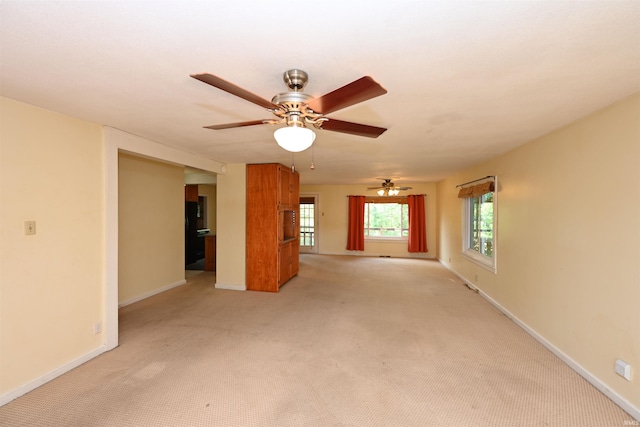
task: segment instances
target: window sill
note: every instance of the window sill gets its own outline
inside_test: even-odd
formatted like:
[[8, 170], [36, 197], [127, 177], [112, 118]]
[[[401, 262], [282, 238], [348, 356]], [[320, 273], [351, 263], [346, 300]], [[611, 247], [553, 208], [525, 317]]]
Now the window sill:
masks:
[[406, 237], [386, 237], [372, 236], [370, 237], [365, 237], [365, 241], [369, 241], [388, 242], [408, 242], [408, 238]]
[[470, 261], [491, 272], [497, 275], [497, 270], [495, 260], [494, 258], [491, 258], [471, 250], [467, 250], [462, 253], [463, 257]]

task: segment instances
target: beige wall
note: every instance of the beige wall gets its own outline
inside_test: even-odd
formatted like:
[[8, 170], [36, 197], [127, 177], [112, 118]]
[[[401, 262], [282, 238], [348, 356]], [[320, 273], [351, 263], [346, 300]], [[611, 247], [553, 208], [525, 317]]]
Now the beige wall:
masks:
[[[104, 243], [103, 136], [101, 126], [0, 97], [2, 121], [0, 134], [0, 395], [38, 379], [72, 360], [78, 359], [102, 346], [104, 341], [102, 334], [93, 335], [93, 323], [103, 321], [104, 265]], [[23, 226], [25, 220], [36, 220], [36, 235], [25, 236]]]
[[119, 251], [118, 298], [119, 304], [126, 304], [164, 289], [184, 283], [184, 172], [182, 167], [127, 154], [119, 153]]
[[[637, 408], [640, 403], [640, 96], [636, 95], [579, 121], [488, 162], [469, 169], [438, 183], [439, 260], [474, 285], [549, 343]], [[493, 174], [498, 175], [497, 275], [470, 262], [461, 256], [461, 202], [456, 196], [456, 184]], [[632, 381], [628, 382], [614, 373], [614, 363], [619, 357], [632, 365]]]
[[402, 182], [402, 185], [412, 186], [412, 190], [406, 191], [405, 194], [426, 194], [427, 245], [429, 252], [417, 254], [407, 252], [407, 241], [393, 242], [386, 242], [371, 240], [365, 241], [365, 251], [346, 251], [348, 223], [348, 195], [368, 195], [375, 196], [374, 192], [366, 190], [367, 186], [361, 185], [301, 185], [300, 193], [317, 194], [319, 198], [319, 206], [317, 211], [320, 216], [318, 241], [320, 254], [336, 254], [374, 256], [387, 255], [397, 257], [434, 258], [436, 251], [436, 183], [412, 183]]
[[228, 164], [226, 172], [217, 176], [217, 209], [216, 244], [217, 248], [216, 271], [216, 288], [246, 290], [246, 270], [245, 266], [246, 256], [246, 164]]

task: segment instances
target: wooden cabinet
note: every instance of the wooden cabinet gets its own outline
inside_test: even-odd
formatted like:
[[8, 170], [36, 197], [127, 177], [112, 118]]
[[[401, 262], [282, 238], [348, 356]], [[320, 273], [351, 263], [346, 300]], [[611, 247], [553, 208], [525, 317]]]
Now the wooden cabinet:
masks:
[[216, 235], [207, 235], [204, 237], [205, 241], [205, 271], [216, 271]]
[[247, 169], [247, 216], [246, 281], [248, 290], [277, 292], [281, 286], [298, 273], [299, 259], [299, 175], [282, 164], [248, 164]]
[[185, 201], [194, 202], [198, 202], [198, 185], [193, 185], [189, 184], [191, 185], [185, 185]]

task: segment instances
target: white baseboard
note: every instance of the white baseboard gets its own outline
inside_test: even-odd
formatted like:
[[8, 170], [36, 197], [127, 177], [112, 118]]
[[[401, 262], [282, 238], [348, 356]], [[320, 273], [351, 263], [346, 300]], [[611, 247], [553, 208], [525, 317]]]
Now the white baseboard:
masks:
[[215, 288], [218, 289], [232, 290], [239, 291], [246, 291], [246, 285], [242, 284], [228, 284], [217, 282], [216, 281]]
[[515, 316], [466, 278], [450, 268], [439, 260], [441, 264], [459, 278], [472, 290], [478, 293], [506, 316], [539, 342], [581, 376], [635, 419], [640, 421], [640, 408], [636, 407], [630, 402], [613, 390], [602, 381], [587, 370], [559, 349], [530, 327]]
[[337, 252], [331, 251], [316, 253], [314, 254], [310, 253], [306, 253], [300, 252], [300, 254], [343, 256], [375, 257], [386, 257], [400, 259], [421, 259], [438, 260], [434, 255], [426, 254], [400, 254], [392, 255], [381, 253], [367, 253], [360, 251]]
[[0, 407], [31, 391], [67, 372], [81, 365], [107, 351], [105, 344], [94, 350], [55, 369], [23, 385], [0, 396]]
[[134, 303], [145, 299], [155, 295], [166, 291], [179, 286], [186, 284], [188, 282], [184, 279], [177, 282], [168, 285], [145, 293], [135, 297], [119, 303], [118, 306], [120, 308]]

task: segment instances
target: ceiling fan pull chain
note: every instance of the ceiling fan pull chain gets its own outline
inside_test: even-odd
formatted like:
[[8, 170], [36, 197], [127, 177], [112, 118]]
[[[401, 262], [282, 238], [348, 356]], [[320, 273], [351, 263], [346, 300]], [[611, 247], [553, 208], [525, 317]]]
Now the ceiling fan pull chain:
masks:
[[312, 156], [310, 168], [311, 170], [315, 170], [314, 157], [314, 146], [312, 146], [311, 149], [311, 154]]

